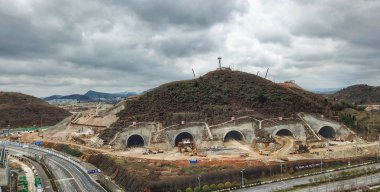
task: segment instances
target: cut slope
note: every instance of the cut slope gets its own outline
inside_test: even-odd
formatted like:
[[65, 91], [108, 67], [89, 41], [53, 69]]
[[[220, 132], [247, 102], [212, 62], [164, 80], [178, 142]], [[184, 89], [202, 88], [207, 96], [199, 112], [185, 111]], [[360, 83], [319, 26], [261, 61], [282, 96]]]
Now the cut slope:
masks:
[[[111, 126], [116, 128], [126, 127], [134, 121], [155, 121], [162, 122], [164, 126], [173, 124], [183, 120], [188, 121], [206, 121], [207, 123], [214, 124], [228, 120], [233, 116], [253, 115], [257, 116], [266, 117], [291, 116], [298, 112], [320, 113], [324, 113], [328, 112], [328, 103], [321, 97], [306, 91], [300, 90], [295, 91], [291, 89], [282, 87], [270, 81], [249, 73], [227, 70], [216, 70], [208, 73], [198, 79], [172, 82], [158, 87], [133, 100], [126, 102], [125, 109], [118, 114], [119, 120]], [[101, 137], [107, 141], [113, 134], [111, 130], [105, 130]]]
[[332, 95], [331, 97], [340, 100], [340, 99], [344, 100], [349, 103], [366, 104], [380, 103], [380, 87], [371, 86], [363, 84], [359, 84], [361, 85], [356, 85], [350, 86], [339, 91]]
[[0, 127], [5, 127], [9, 125], [13, 128], [20, 127], [30, 127], [34, 125], [41, 125], [41, 119], [44, 126], [49, 125], [53, 125], [64, 119], [66, 117], [70, 115], [68, 111], [48, 104], [40, 99], [32, 96], [26, 95], [20, 93], [8, 92], [0, 92]]

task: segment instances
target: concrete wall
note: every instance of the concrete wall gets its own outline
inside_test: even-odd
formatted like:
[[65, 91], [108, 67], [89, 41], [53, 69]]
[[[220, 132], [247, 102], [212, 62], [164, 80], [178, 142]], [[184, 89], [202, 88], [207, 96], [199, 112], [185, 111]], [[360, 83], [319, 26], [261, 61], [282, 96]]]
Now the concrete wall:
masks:
[[184, 132], [189, 133], [192, 135], [196, 145], [199, 146], [201, 145], [203, 141], [208, 140], [209, 140], [209, 137], [206, 129], [206, 125], [202, 124], [194, 125], [188, 124], [184, 124], [186, 125], [180, 125], [176, 127], [170, 128], [172, 129], [163, 130], [161, 131], [164, 136], [169, 148], [171, 147], [175, 147], [175, 139], [179, 134]]
[[139, 123], [133, 126], [130, 126], [118, 135], [118, 137], [114, 143], [115, 143], [117, 148], [126, 148], [127, 146], [127, 142], [129, 137], [133, 135], [137, 135], [141, 136], [144, 140], [144, 146], [148, 146], [151, 144], [152, 134], [152, 133], [156, 132], [158, 125], [159, 124], [153, 123]]
[[265, 132], [266, 130], [272, 137], [276, 135], [279, 131], [285, 129], [285, 130], [289, 130], [292, 134], [295, 139], [300, 140], [306, 140], [306, 136], [304, 126], [302, 123], [295, 123], [297, 124], [279, 125], [278, 125], [270, 127], [265, 128]]
[[243, 141], [250, 144], [253, 140], [255, 136], [254, 131], [255, 133], [255, 129], [259, 129], [258, 128], [257, 124], [251, 121], [247, 121], [249, 122], [232, 122], [227, 124], [223, 124], [218, 126], [210, 126], [210, 129], [212, 134], [214, 138], [214, 140], [219, 140], [223, 142], [226, 135], [231, 131], [236, 131], [242, 134], [243, 136]]
[[318, 133], [321, 129], [322, 128], [326, 126], [331, 127], [333, 128], [336, 134], [335, 138], [347, 138], [350, 134], [350, 133], [344, 125], [338, 122], [332, 121], [333, 120], [322, 119], [324, 120], [315, 117], [311, 115], [305, 114], [307, 115], [303, 115], [302, 117], [307, 124], [309, 124], [312, 129], [318, 134]]

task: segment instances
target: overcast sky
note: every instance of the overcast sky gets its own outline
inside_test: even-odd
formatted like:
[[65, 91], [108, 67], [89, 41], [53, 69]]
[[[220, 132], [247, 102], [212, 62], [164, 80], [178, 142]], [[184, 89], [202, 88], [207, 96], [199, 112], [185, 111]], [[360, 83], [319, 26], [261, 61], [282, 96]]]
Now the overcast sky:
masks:
[[141, 91], [155, 87], [165, 82], [192, 78], [192, 67], [198, 77], [217, 67], [217, 57], [221, 55], [223, 65], [247, 72], [265, 74], [266, 68], [270, 67], [269, 78], [273, 81], [295, 80], [298, 84], [307, 89], [324, 88], [335, 88], [361, 83], [380, 86], [380, 1], [371, 0], [297, 1], [264, 0], [260, 1], [216, 0], [132, 0], [126, 1], [106, 0], [0, 0], [0, 91], [16, 91], [38, 96], [57, 94], [83, 93], [90, 89], [104, 92]]

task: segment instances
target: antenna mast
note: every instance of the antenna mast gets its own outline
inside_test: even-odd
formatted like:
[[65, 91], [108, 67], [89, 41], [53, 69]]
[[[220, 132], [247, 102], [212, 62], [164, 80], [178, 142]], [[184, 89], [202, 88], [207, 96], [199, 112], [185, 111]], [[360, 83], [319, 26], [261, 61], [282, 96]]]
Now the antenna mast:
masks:
[[265, 75], [265, 80], [267, 77], [267, 73], [268, 75], [269, 68], [268, 68]]
[[195, 73], [193, 67], [192, 70], [194, 78], [196, 78]]
[[220, 56], [218, 57], [219, 63], [219, 69], [221, 69], [221, 62], [222, 58]]

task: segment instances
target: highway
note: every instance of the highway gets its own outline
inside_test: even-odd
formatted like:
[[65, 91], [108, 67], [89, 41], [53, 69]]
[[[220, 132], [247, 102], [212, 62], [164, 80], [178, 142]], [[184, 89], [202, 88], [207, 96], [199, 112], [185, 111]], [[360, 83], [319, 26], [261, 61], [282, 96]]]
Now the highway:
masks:
[[43, 156], [46, 166], [52, 174], [54, 176], [55, 182], [57, 185], [58, 191], [63, 192], [101, 192], [106, 191], [100, 185], [89, 176], [85, 169], [78, 164], [67, 158], [49, 151], [45, 149], [40, 149], [29, 147], [24, 147], [21, 145], [10, 144], [6, 142], [1, 142], [7, 149], [17, 151], [21, 151], [25, 153]]
[[[235, 190], [238, 192], [252, 192], [256, 191], [265, 192], [269, 192], [284, 189], [291, 188], [298, 185], [307, 184], [309, 183], [309, 179], [313, 179], [319, 177], [328, 175], [328, 173], [323, 173], [322, 174], [292, 179], [276, 182], [260, 185], [248, 188]], [[338, 173], [342, 171], [351, 170], [359, 170], [364, 168], [366, 166], [359, 166], [361, 167], [357, 167], [339, 171], [333, 171], [329, 172], [330, 174], [334, 174]], [[311, 191], [315, 191], [323, 189], [322, 191], [326, 191], [326, 184], [322, 184], [322, 185], [312, 188], [310, 190]], [[351, 179], [347, 180], [338, 182], [333, 182], [337, 185], [340, 185], [344, 183], [346, 184], [346, 188], [348, 188], [348, 184], [347, 182], [348, 180], [350, 184], [352, 183]], [[372, 178], [373, 182], [379, 182], [380, 174], [379, 172], [378, 174], [374, 174]], [[332, 190], [337, 188], [332, 183], [330, 184], [332, 185], [328, 186], [328, 192], [329, 190], [334, 191]], [[368, 165], [368, 166], [378, 168], [380, 168], [380, 162], [375, 164]], [[358, 177], [358, 184], [364, 183], [363, 182], [363, 177], [365, 180], [365, 176], [361, 177]], [[299, 191], [308, 191], [309, 191], [309, 189], [302, 190]], [[368, 175], [367, 179], [367, 183], [370, 177]], [[356, 179], [352, 179], [352, 180], [356, 182]]]
[[40, 164], [30, 159], [27, 159], [35, 168], [39, 174], [40, 178], [41, 176], [41, 181], [44, 188], [44, 191], [47, 192], [52, 192], [54, 191], [51, 183], [49, 178], [42, 167], [41, 166]]

